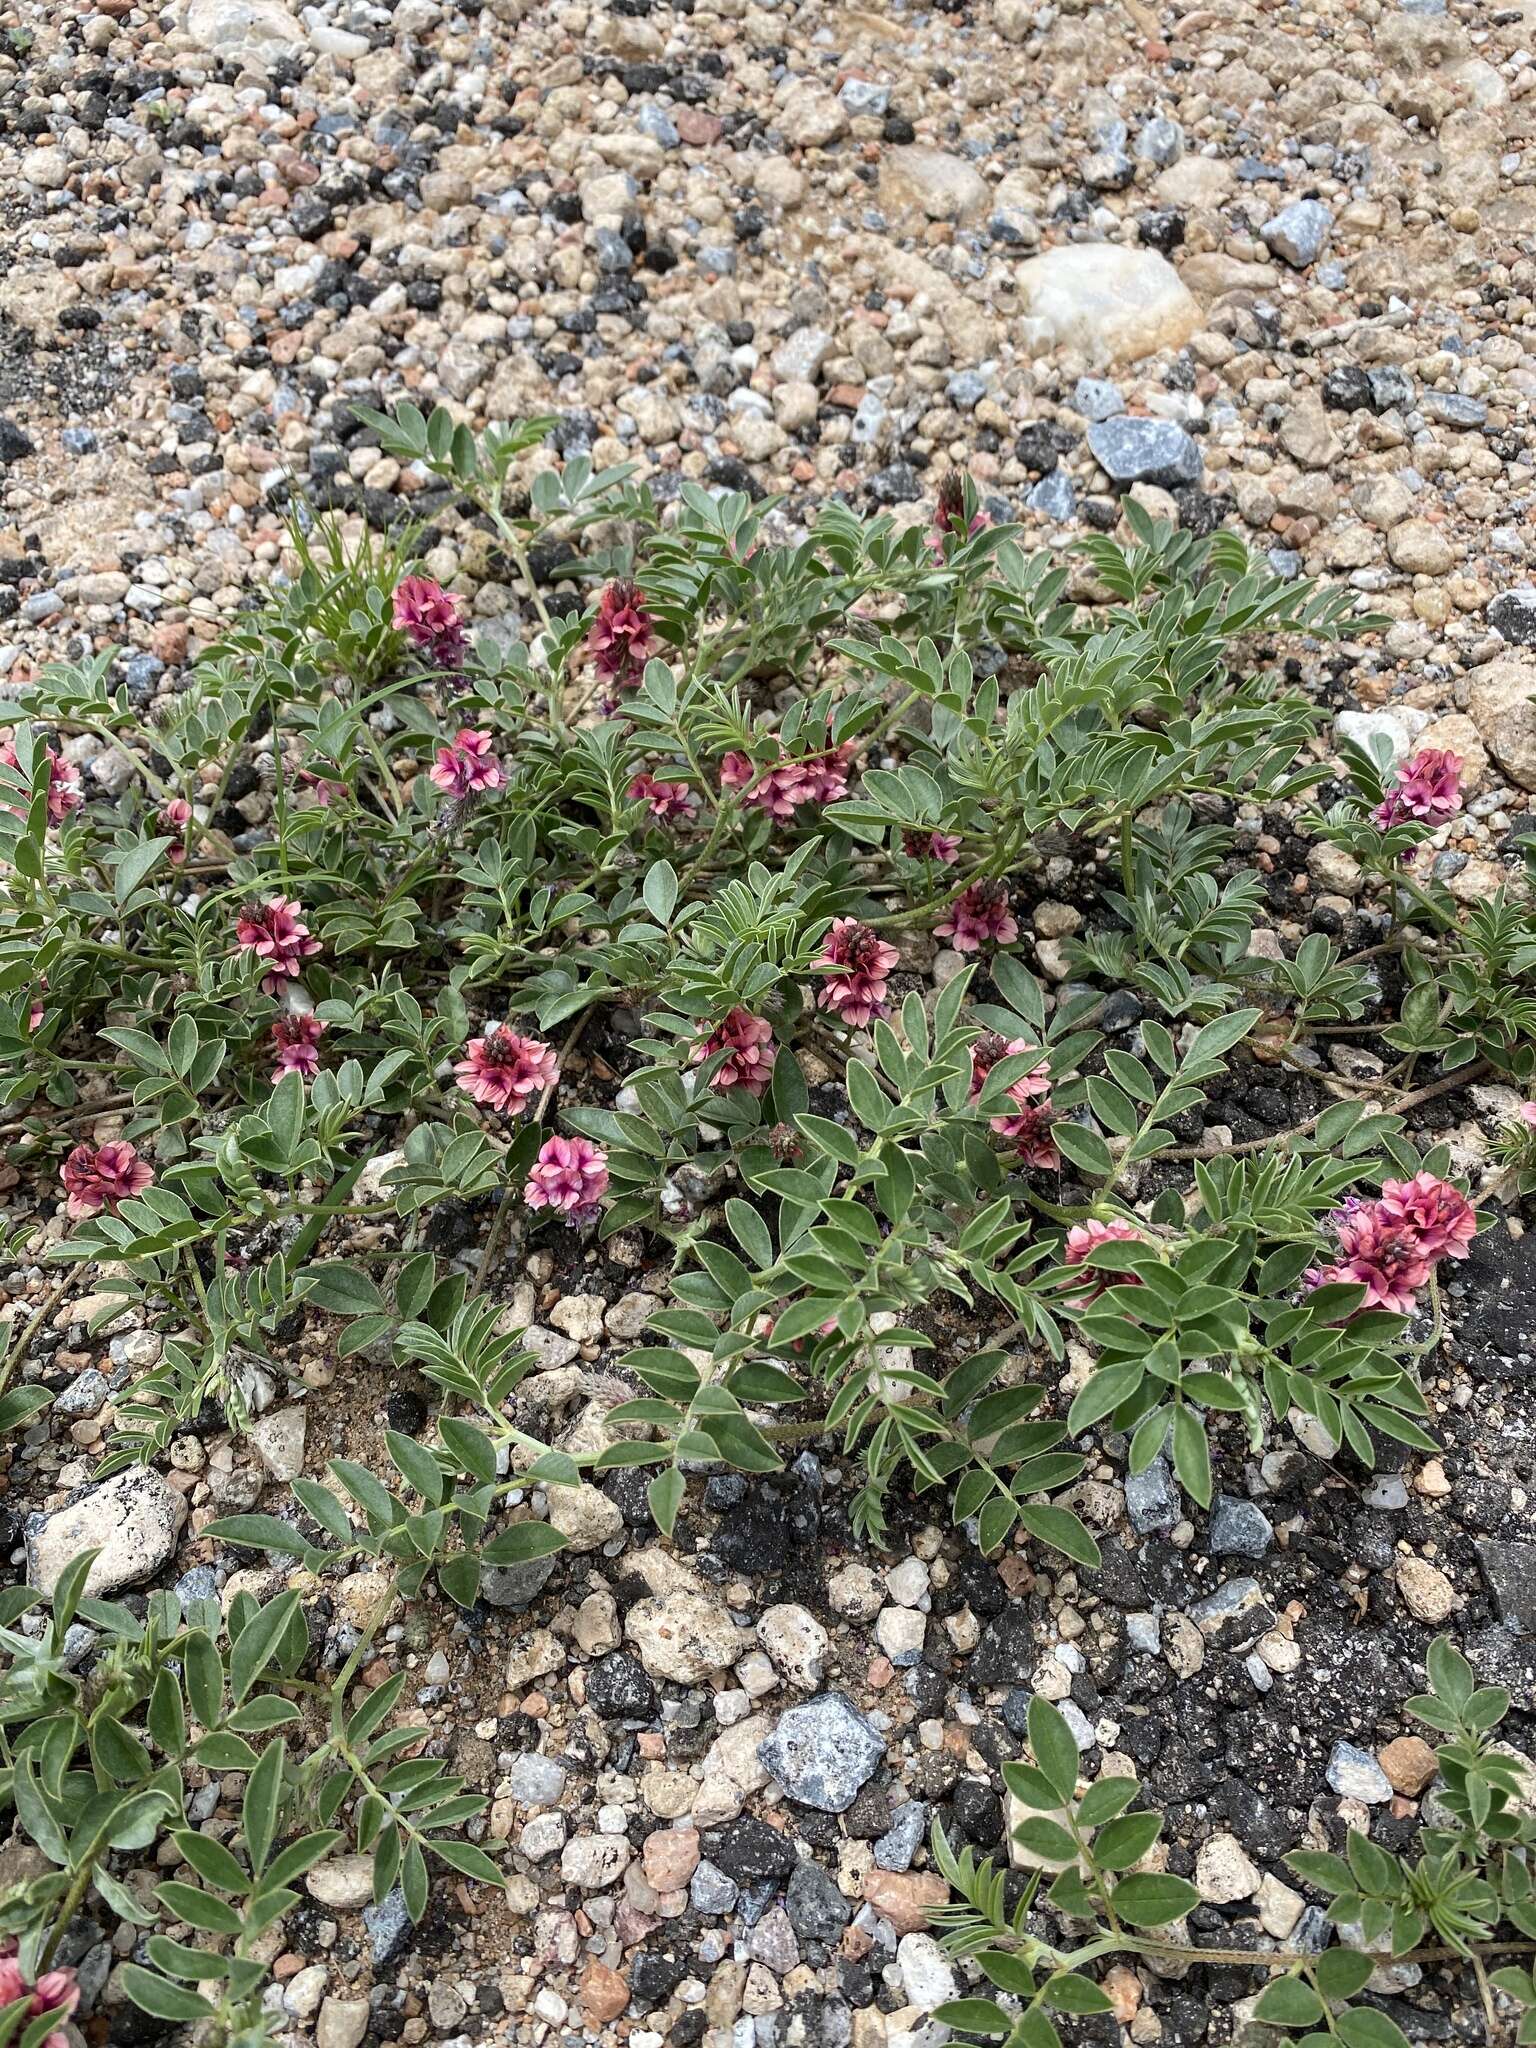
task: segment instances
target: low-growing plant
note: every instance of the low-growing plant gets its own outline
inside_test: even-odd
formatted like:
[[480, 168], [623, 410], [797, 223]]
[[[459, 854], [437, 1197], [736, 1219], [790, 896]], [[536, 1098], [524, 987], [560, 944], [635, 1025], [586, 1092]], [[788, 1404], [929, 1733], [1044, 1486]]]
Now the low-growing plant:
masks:
[[[228, 1515], [206, 1533], [295, 1574], [267, 1604], [90, 1601], [73, 1567], [40, 1627], [30, 1592], [6, 1596], [3, 1792], [56, 1871], [0, 1910], [35, 1973], [90, 1888], [123, 1919], [154, 1913], [117, 1870], [167, 1833], [203, 1884], [164, 1883], [158, 1903], [209, 1941], [153, 1940], [124, 1982], [149, 2010], [252, 2040], [264, 2025], [251, 1935], [286, 1909], [299, 1844], [351, 1837], [419, 1915], [432, 1859], [490, 1880], [495, 1860], [456, 1832], [481, 1804], [394, 1719], [399, 1680], [356, 1697], [360, 1644], [333, 1681], [310, 1676], [304, 1591], [364, 1566], [391, 1601], [476, 1602], [484, 1573], [559, 1546], [536, 1502], [622, 1466], [649, 1467], [648, 1504], [669, 1539], [698, 1470], [777, 1471], [796, 1440], [838, 1434], [861, 1472], [854, 1528], [879, 1543], [899, 1492], [938, 1495], [984, 1550], [1043, 1543], [1089, 1571], [1100, 1555], [1073, 1496], [1095, 1428], [1124, 1436], [1132, 1474], [1165, 1454], [1193, 1500], [1211, 1502], [1213, 1457], [1298, 1414], [1369, 1465], [1380, 1437], [1432, 1449], [1409, 1320], [1477, 1228], [1443, 1147], [1421, 1148], [1406, 1118], [1415, 1105], [1488, 1070], [1526, 1083], [1536, 1002], [1536, 924], [1515, 888], [1466, 914], [1406, 867], [1460, 800], [1452, 760], [1344, 751], [1351, 789], [1309, 819], [1375, 878], [1386, 936], [1351, 955], [1319, 933], [1278, 959], [1252, 943], [1267, 893], [1240, 858], [1239, 815], [1308, 800], [1328, 778], [1316, 708], [1252, 650], [1280, 635], [1331, 643], [1370, 626], [1347, 594], [1271, 577], [1231, 535], [1179, 535], [1126, 504], [1127, 541], [1097, 537], [1057, 560], [989, 519], [968, 480], [946, 478], [927, 529], [829, 504], [802, 535], [773, 504], [686, 483], [666, 508], [624, 471], [546, 458], [547, 420], [488, 432], [409, 407], [368, 420], [415, 486], [468, 510], [461, 550], [499, 590], [482, 623], [414, 560], [411, 529], [384, 543], [296, 510], [288, 572], [176, 690], [145, 708], [105, 652], [48, 669], [10, 706], [0, 752], [0, 1103], [19, 1170], [62, 1189], [68, 1231], [45, 1249], [63, 1276], [0, 1367], [0, 1422], [21, 1429], [48, 1403], [28, 1378], [30, 1341], [77, 1269], [93, 1269], [92, 1336], [128, 1310], [162, 1345], [120, 1392], [98, 1476], [161, 1456], [193, 1425], [243, 1430], [288, 1375], [294, 1331], [313, 1321], [335, 1361], [421, 1373], [441, 1397], [430, 1435], [385, 1434], [390, 1474], [341, 1458], [275, 1512]], [[501, 1288], [535, 1237], [567, 1252], [633, 1232], [666, 1249], [671, 1278], [601, 1444], [575, 1452], [515, 1426], [508, 1407], [535, 1361], [503, 1318]], [[1116, 1859], [1147, 1827], [1106, 1791], [1077, 1804], [1061, 1740], [1040, 1719], [1035, 1837], [1075, 1846], [1057, 1901], [1138, 1924], [1173, 1896]], [[1300, 1070], [1322, 1105], [1270, 1139], [1189, 1143], [1205, 1103], [1264, 1069]], [[184, 1846], [187, 1768], [247, 1774], [242, 1854]], [[1399, 1057], [1377, 1080], [1333, 1079], [1319, 1044], [1369, 1028]], [[1028, 904], [1072, 895], [1057, 954], [1027, 948]], [[1533, 1184], [1528, 1116], [1503, 1139], [1512, 1184]], [[442, 1257], [435, 1224], [468, 1212], [474, 1253]], [[96, 1633], [83, 1678], [63, 1642], [72, 1621]], [[1044, 2004], [1089, 1996], [1057, 1958]], [[1129, 996], [1136, 1033], [1107, 1029], [1106, 1001]], [[1389, 960], [1406, 990], [1394, 1012], [1378, 977]]]

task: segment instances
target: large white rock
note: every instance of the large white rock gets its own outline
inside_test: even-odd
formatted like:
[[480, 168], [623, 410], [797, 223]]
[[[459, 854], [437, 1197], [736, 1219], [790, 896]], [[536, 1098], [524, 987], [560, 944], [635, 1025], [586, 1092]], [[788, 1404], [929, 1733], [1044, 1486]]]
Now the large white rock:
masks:
[[1107, 244], [1073, 244], [1053, 249], [1020, 265], [1016, 278], [1024, 308], [1023, 339], [1037, 353], [1070, 346], [1097, 366], [1136, 360], [1162, 349], [1180, 348], [1202, 325], [1200, 308], [1171, 265], [1154, 251]]
[[84, 1550], [98, 1550], [85, 1582], [87, 1595], [101, 1596], [144, 1583], [170, 1562], [187, 1511], [185, 1499], [151, 1468], [132, 1467], [118, 1473], [86, 1495], [43, 1520], [26, 1536], [28, 1582], [49, 1596], [67, 1565]]
[[307, 48], [309, 39], [301, 22], [280, 0], [190, 0], [185, 20], [186, 33], [199, 49], [210, 55], [259, 67]]

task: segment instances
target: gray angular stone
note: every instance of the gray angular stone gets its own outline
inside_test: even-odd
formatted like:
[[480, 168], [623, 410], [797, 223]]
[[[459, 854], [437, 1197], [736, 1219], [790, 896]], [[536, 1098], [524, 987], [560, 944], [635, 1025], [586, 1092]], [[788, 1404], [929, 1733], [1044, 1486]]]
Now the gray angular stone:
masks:
[[636, 114], [636, 127], [640, 132], [654, 140], [664, 149], [673, 149], [679, 145], [680, 137], [675, 124], [664, 110], [653, 103], [645, 103]]
[[837, 94], [839, 102], [851, 117], [866, 116], [882, 117], [890, 106], [891, 86], [856, 78], [850, 78], [844, 81]]
[[1270, 250], [1293, 267], [1303, 268], [1315, 261], [1325, 247], [1333, 226], [1333, 214], [1327, 206], [1317, 200], [1300, 200], [1285, 207], [1268, 221], [1261, 230], [1262, 237]]
[[874, 1844], [874, 1859], [879, 1868], [890, 1871], [907, 1871], [910, 1867], [914, 1854], [926, 1835], [928, 1826], [928, 1807], [924, 1801], [907, 1801], [895, 1810], [890, 1828]]
[[774, 1731], [758, 1748], [758, 1758], [790, 1799], [828, 1813], [845, 1812], [885, 1757], [886, 1739], [843, 1695], [829, 1691], [784, 1712]]
[[1536, 1635], [1536, 1544], [1503, 1539], [1479, 1539], [1476, 1544], [1479, 1562], [1499, 1619], [1521, 1635]]
[[1379, 413], [1398, 407], [1411, 405], [1414, 397], [1414, 387], [1411, 379], [1405, 371], [1394, 365], [1368, 371], [1371, 409]]
[[1327, 1784], [1338, 1794], [1370, 1805], [1387, 1803], [1392, 1798], [1392, 1788], [1385, 1772], [1372, 1753], [1347, 1742], [1339, 1741], [1334, 1745], [1326, 1770]]
[[1057, 468], [1039, 480], [1028, 493], [1026, 503], [1029, 508], [1059, 523], [1063, 523], [1074, 516], [1076, 509], [1076, 493], [1070, 479], [1062, 469]]
[[733, 1909], [741, 1892], [736, 1881], [705, 1858], [697, 1865], [689, 1886], [690, 1904], [695, 1911], [709, 1915], [725, 1914]]
[[1122, 414], [1124, 410], [1124, 398], [1119, 386], [1110, 380], [1085, 377], [1077, 379], [1071, 402], [1075, 410], [1092, 422], [1102, 422]]
[[1486, 424], [1488, 409], [1485, 401], [1453, 393], [1426, 392], [1420, 402], [1420, 409], [1427, 415], [1444, 423], [1461, 428], [1475, 428]]
[[1229, 1652], [1247, 1649], [1274, 1625], [1275, 1616], [1256, 1581], [1243, 1576], [1227, 1582], [1204, 1600], [1190, 1609], [1190, 1616], [1207, 1642]]
[[1127, 1475], [1124, 1487], [1128, 1516], [1137, 1535], [1148, 1535], [1165, 1532], [1174, 1526], [1181, 1514], [1181, 1497], [1166, 1459], [1159, 1455], [1143, 1473]]
[[798, 1860], [785, 1891], [785, 1910], [794, 1933], [802, 1941], [836, 1942], [852, 1915], [852, 1907], [827, 1872], [810, 1857]]
[[1273, 1528], [1267, 1517], [1250, 1501], [1219, 1493], [1211, 1511], [1208, 1535], [1208, 1549], [1212, 1555], [1239, 1555], [1257, 1559], [1263, 1556], [1272, 1545], [1274, 1538]]
[[479, 1587], [479, 1595], [488, 1605], [503, 1609], [519, 1610], [527, 1607], [542, 1589], [556, 1567], [556, 1554], [551, 1554], [507, 1566], [483, 1567]]
[[412, 1925], [402, 1889], [397, 1886], [388, 1893], [380, 1904], [364, 1907], [363, 1920], [370, 1946], [373, 1965], [376, 1970], [388, 1967], [401, 1956], [408, 1944], [412, 1931]]
[[90, 1368], [81, 1374], [55, 1398], [52, 1414], [56, 1417], [80, 1418], [96, 1415], [106, 1400], [110, 1389], [106, 1376], [97, 1368]]
[[1199, 448], [1186, 431], [1174, 422], [1143, 417], [1124, 416], [1091, 424], [1087, 438], [1093, 457], [1114, 483], [1127, 486], [1140, 481], [1171, 488], [1199, 481], [1204, 463]]
[[1156, 116], [1144, 124], [1136, 139], [1135, 154], [1139, 159], [1164, 167], [1171, 165], [1183, 155], [1184, 137], [1182, 126], [1176, 121], [1164, 116]]

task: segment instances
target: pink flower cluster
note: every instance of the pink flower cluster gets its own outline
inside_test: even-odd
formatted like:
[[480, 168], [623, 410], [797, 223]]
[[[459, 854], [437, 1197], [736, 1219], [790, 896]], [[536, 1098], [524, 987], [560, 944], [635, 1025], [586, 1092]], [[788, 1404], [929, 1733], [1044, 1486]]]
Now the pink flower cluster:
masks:
[[[992, 1131], [1014, 1142], [1024, 1164], [1048, 1169], [1060, 1166], [1060, 1154], [1049, 1132], [1055, 1114], [1050, 1097], [1050, 1078], [1043, 1062], [1008, 1086], [1006, 1094], [1017, 1108], [989, 1119]], [[970, 1100], [979, 1098], [988, 1074], [1003, 1058], [1035, 1051], [1024, 1039], [1004, 1040], [998, 1032], [986, 1032], [973, 1044]]]
[[899, 961], [898, 949], [881, 940], [871, 928], [852, 918], [835, 919], [824, 941], [819, 960], [839, 970], [823, 981], [816, 994], [817, 1007], [837, 1013], [846, 1024], [860, 1029], [890, 1012], [886, 980]]
[[1474, 1206], [1460, 1190], [1426, 1171], [1407, 1181], [1387, 1181], [1375, 1202], [1352, 1197], [1331, 1218], [1340, 1256], [1328, 1267], [1310, 1269], [1304, 1280], [1309, 1288], [1333, 1282], [1353, 1283], [1365, 1287], [1365, 1308], [1382, 1307], [1404, 1315], [1413, 1313], [1417, 1293], [1441, 1258], [1464, 1259], [1477, 1229]]
[[1394, 783], [1373, 815], [1383, 831], [1410, 818], [1432, 825], [1443, 823], [1458, 814], [1462, 807], [1460, 776], [1464, 761], [1452, 751], [1441, 749], [1422, 749], [1398, 769]]
[[66, 1214], [76, 1221], [96, 1214], [104, 1208], [115, 1214], [119, 1202], [139, 1193], [154, 1182], [153, 1170], [147, 1162], [139, 1158], [134, 1144], [126, 1141], [110, 1141], [94, 1148], [84, 1143], [75, 1146], [63, 1163], [60, 1176], [67, 1197]]
[[951, 938], [955, 950], [963, 953], [977, 951], [985, 944], [1010, 945], [1018, 938], [1018, 925], [1012, 913], [1006, 885], [999, 879], [982, 879], [970, 884], [951, 905], [945, 920], [935, 927], [935, 936]]
[[524, 1198], [529, 1209], [551, 1208], [565, 1213], [573, 1223], [587, 1223], [597, 1214], [598, 1206], [610, 1183], [606, 1152], [585, 1138], [555, 1136], [544, 1142], [525, 1182]]
[[420, 650], [426, 653], [439, 668], [451, 670], [462, 668], [468, 649], [462, 613], [463, 600], [430, 578], [413, 576], [403, 579], [393, 593], [393, 624]]
[[720, 1090], [740, 1086], [755, 1097], [761, 1097], [770, 1085], [777, 1050], [770, 1022], [738, 1006], [731, 1009], [724, 1020], [692, 1048], [691, 1064], [701, 1064], [722, 1051], [727, 1055], [713, 1077], [712, 1085]]
[[647, 770], [636, 775], [628, 785], [627, 794], [630, 799], [644, 802], [652, 815], [661, 822], [688, 819], [697, 808], [696, 799], [686, 783], [659, 780]]
[[959, 855], [961, 841], [958, 835], [939, 830], [921, 831], [908, 827], [903, 834], [903, 851], [911, 858], [932, 861], [940, 865], [951, 865]]
[[181, 798], [170, 798], [162, 806], [158, 814], [158, 821], [164, 831], [174, 836], [177, 842], [168, 850], [167, 857], [172, 866], [181, 866], [187, 858], [186, 829], [193, 819], [192, 805], [186, 800]]
[[496, 790], [504, 785], [506, 777], [492, 750], [494, 743], [492, 735], [481, 730], [465, 728], [459, 730], [452, 742], [438, 750], [434, 764], [428, 772], [430, 781], [453, 799], [461, 801], [473, 794]]
[[769, 816], [782, 822], [792, 819], [800, 805], [832, 803], [847, 795], [849, 768], [856, 750], [855, 742], [847, 742], [800, 760], [781, 755], [779, 763], [758, 769], [746, 755], [738, 751], [728, 752], [720, 762], [721, 789], [743, 791], [743, 801], [767, 812]]
[[929, 548], [935, 563], [943, 564], [950, 541], [964, 541], [992, 523], [985, 512], [978, 510], [967, 520], [965, 510], [966, 495], [965, 480], [960, 471], [951, 469], [940, 481], [937, 495], [934, 523], [928, 534]]
[[250, 905], [241, 910], [237, 919], [236, 934], [238, 948], [251, 952], [268, 967], [261, 984], [263, 991], [272, 996], [280, 992], [286, 979], [299, 976], [302, 961], [322, 950], [319, 940], [312, 938], [300, 915], [301, 906], [295, 901], [276, 896], [263, 905]]
[[[1063, 1252], [1064, 1263], [1069, 1266], [1081, 1266], [1099, 1246], [1112, 1242], [1145, 1242], [1143, 1233], [1125, 1219], [1115, 1217], [1106, 1223], [1091, 1218], [1084, 1223], [1071, 1226]], [[1095, 1299], [1111, 1285], [1141, 1285], [1139, 1276], [1129, 1272], [1104, 1272], [1091, 1269], [1070, 1284], [1074, 1292], [1087, 1301]]]
[[294, 1012], [281, 1015], [273, 1023], [270, 1034], [274, 1051], [273, 1082], [279, 1081], [287, 1072], [296, 1072], [306, 1080], [312, 1079], [319, 1069], [319, 1041], [326, 1027], [320, 1019], [311, 1013]]
[[1517, 1113], [1517, 1119], [1531, 1130], [1536, 1132], [1536, 1101], [1527, 1101], [1521, 1105]]
[[[49, 825], [56, 826], [82, 805], [83, 799], [79, 786], [80, 774], [76, 765], [63, 759], [56, 749], [45, 743], [44, 749], [47, 765], [47, 816]], [[14, 727], [0, 729], [0, 763], [14, 770], [20, 767], [13, 741]], [[20, 806], [6, 806], [16, 815], [22, 815]]]
[[[56, 2013], [61, 2023], [69, 2019], [78, 2004], [80, 1993], [73, 1968], [60, 1968], [48, 1971], [29, 1984], [21, 1969], [14, 1941], [7, 1940], [0, 1949], [0, 2009], [24, 1998], [31, 2000], [22, 2027], [46, 2013]], [[62, 2024], [44, 2036], [39, 2048], [67, 2048], [67, 2037]]]
[[465, 1058], [454, 1066], [459, 1086], [475, 1100], [510, 1116], [525, 1112], [536, 1097], [555, 1086], [559, 1073], [558, 1061], [551, 1046], [493, 1022], [487, 1024], [482, 1036], [468, 1044]]
[[658, 644], [653, 620], [646, 607], [645, 595], [633, 581], [620, 579], [607, 585], [600, 596], [596, 615], [586, 645], [598, 674], [621, 688], [634, 688], [646, 663]]

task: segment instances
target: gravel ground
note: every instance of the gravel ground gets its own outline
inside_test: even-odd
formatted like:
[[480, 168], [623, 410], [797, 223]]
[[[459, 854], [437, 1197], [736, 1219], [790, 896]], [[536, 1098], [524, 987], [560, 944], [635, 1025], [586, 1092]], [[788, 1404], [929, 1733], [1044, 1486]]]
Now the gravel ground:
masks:
[[[1469, 903], [1489, 894], [1536, 791], [1536, 590], [1530, 579], [1536, 339], [1536, 3], [1198, 7], [987, 0], [940, 13], [716, 0], [687, 4], [284, 7], [273, 0], [0, 9], [0, 675], [118, 645], [127, 687], [152, 700], [280, 567], [293, 493], [385, 528], [424, 517], [430, 573], [474, 587], [478, 618], [521, 623], [484, 541], [356, 421], [353, 403], [451, 400], [473, 423], [553, 413], [559, 451], [637, 463], [663, 501], [687, 479], [780, 495], [786, 532], [827, 496], [925, 521], [939, 471], [965, 465], [991, 507], [1051, 543], [1116, 524], [1120, 491], [1197, 532], [1224, 522], [1290, 574], [1346, 581], [1392, 623], [1358, 650], [1301, 668], [1346, 733], [1452, 748], [1467, 760], [1468, 812], [1442, 831], [1436, 871]], [[1201, 1887], [1195, 1934], [1237, 1945], [1316, 1938], [1319, 1922], [1279, 1859], [1358, 1824], [1395, 1847], [1411, 1840], [1427, 1754], [1399, 1709], [1439, 1628], [1528, 1705], [1536, 1668], [1536, 1519], [1532, 1513], [1536, 1272], [1519, 1236], [1500, 1222], [1451, 1290], [1451, 1335], [1428, 1375], [1445, 1455], [1370, 1478], [1289, 1440], [1221, 1469], [1216, 1510], [1196, 1515], [1161, 1468], [1126, 1489], [1108, 1460], [1078, 1490], [1106, 1554], [1097, 1579], [986, 1563], [940, 1526], [898, 1521], [885, 1556], [856, 1551], [836, 1458], [809, 1453], [780, 1481], [714, 1480], [665, 1551], [625, 1473], [556, 1503], [573, 1551], [513, 1579], [451, 1634], [425, 1605], [390, 1631], [377, 1676], [410, 1663], [419, 1712], [491, 1805], [488, 1836], [510, 1846], [505, 1899], [445, 1881], [416, 1933], [345, 1864], [320, 1870], [271, 1949], [294, 2040], [620, 2042], [643, 2048], [937, 2048], [954, 1975], [926, 1928], [942, 1888], [921, 1845], [931, 1818], [986, 1849], [1005, 1839], [998, 1764], [1019, 1753], [1029, 1690], [1061, 1702], [1094, 1774], [1133, 1765], [1171, 1816], [1171, 1863]], [[128, 1474], [50, 1533], [73, 1549], [104, 1527], [132, 1587], [229, 1564], [198, 1528], [336, 1453], [381, 1456], [350, 1381], [314, 1356], [248, 1442], [187, 1440], [167, 1476]], [[532, 1260], [508, 1312], [534, 1329], [556, 1432], [595, 1426], [664, 1269], [622, 1238], [574, 1273]], [[158, 1352], [145, 1330], [85, 1342], [86, 1303], [51, 1311], [33, 1353], [62, 1397], [11, 1470], [8, 1550], [86, 1488], [116, 1388]], [[1083, 2043], [1243, 2041], [1255, 1977], [1231, 1968], [1184, 1980], [1121, 1970], [1114, 2018], [1062, 2024]], [[1274, 830], [1253, 839], [1276, 909], [1347, 930], [1360, 873], [1328, 847], [1294, 861]], [[1415, 2041], [1484, 2039], [1454, 1979], [1400, 1970], [1377, 1988]], [[1475, 1088], [1433, 1110], [1474, 1175], [1507, 1101]], [[127, 2044], [155, 2034], [112, 1993], [106, 1945], [92, 1951], [98, 2035]], [[367, 1391], [398, 1429], [424, 1425], [420, 1395], [382, 1379]], [[2, 1273], [12, 1320], [30, 1318], [48, 1283], [33, 1266]], [[337, 1588], [327, 1654], [341, 1658], [368, 1586]], [[1239, 1137], [1272, 1121], [1259, 1102], [1221, 1107]], [[115, 759], [90, 739], [70, 746], [108, 789]]]

